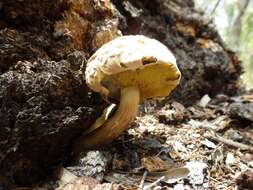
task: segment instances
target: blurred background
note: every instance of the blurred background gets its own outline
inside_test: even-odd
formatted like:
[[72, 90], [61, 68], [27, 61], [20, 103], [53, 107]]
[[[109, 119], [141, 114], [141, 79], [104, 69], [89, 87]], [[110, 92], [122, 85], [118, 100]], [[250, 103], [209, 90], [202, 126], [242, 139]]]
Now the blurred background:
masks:
[[253, 0], [208, 0], [210, 1], [202, 0], [195, 0], [196, 6], [205, 13], [208, 17], [213, 18], [221, 35], [225, 41], [228, 47], [235, 51], [239, 54], [240, 58], [243, 62], [244, 68], [244, 73], [242, 77], [246, 84], [248, 88], [253, 88]]

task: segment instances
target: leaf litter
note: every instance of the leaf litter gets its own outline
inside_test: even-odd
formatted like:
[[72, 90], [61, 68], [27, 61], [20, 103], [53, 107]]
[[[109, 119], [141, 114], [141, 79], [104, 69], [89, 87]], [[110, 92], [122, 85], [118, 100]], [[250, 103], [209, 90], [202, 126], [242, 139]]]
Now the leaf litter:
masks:
[[[131, 125], [131, 128], [109, 146], [104, 148], [104, 150], [92, 151], [83, 155], [78, 162], [66, 167], [65, 170], [67, 170], [77, 177], [73, 180], [65, 184], [58, 188], [62, 190], [69, 190], [69, 185], [74, 189], [83, 188], [95, 190], [100, 188], [107, 189], [139, 190], [158, 189], [178, 190], [185, 189], [224, 189], [229, 190], [240, 189], [253, 189], [253, 96], [252, 92], [236, 97], [229, 97], [225, 95], [219, 95], [213, 98], [206, 94], [198, 103], [189, 107], [184, 106], [178, 102], [173, 101], [169, 102], [157, 102], [147, 105]], [[77, 172], [78, 169], [85, 172]]]

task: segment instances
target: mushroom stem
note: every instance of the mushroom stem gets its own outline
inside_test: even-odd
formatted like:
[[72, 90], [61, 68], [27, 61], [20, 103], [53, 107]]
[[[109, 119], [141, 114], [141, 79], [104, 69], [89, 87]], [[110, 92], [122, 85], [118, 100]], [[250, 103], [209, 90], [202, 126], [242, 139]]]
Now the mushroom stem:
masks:
[[102, 145], [109, 143], [122, 134], [122, 132], [128, 128], [128, 124], [135, 118], [138, 112], [138, 107], [140, 100], [140, 95], [139, 88], [134, 86], [130, 87], [128, 87], [121, 89], [120, 100], [120, 102], [118, 108], [113, 116], [106, 121], [103, 126], [102, 126], [88, 134], [84, 132], [84, 133], [76, 143], [74, 146], [74, 153], [78, 153], [86, 149], [91, 149], [96, 148]]

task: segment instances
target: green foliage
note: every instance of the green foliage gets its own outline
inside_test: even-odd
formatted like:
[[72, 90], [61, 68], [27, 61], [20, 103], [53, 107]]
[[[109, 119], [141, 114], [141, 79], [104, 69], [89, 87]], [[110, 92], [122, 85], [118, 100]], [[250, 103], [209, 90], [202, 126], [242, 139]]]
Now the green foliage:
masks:
[[243, 77], [243, 78], [250, 87], [253, 87], [253, 5], [251, 1], [242, 19], [242, 26], [241, 39], [241, 43], [239, 51], [239, 53], [244, 64], [245, 69], [245, 73]]
[[[249, 87], [253, 87], [253, 1], [251, 0], [243, 16], [241, 21], [242, 25], [241, 29], [240, 44], [239, 46], [234, 46], [232, 37], [231, 27], [233, 27], [233, 22], [237, 13], [238, 9], [236, 4], [236, 0], [231, 1], [221, 0], [220, 4], [215, 11], [214, 19], [218, 20], [222, 20], [223, 23], [219, 22], [216, 22], [221, 35], [223, 35], [223, 38], [228, 45], [228, 47], [232, 49], [238, 53], [243, 63], [245, 69], [245, 73], [242, 77], [246, 83]], [[202, 0], [195, 0], [196, 6], [206, 10], [206, 14], [209, 15], [214, 6], [218, 0], [212, 0], [208, 1]]]
[[225, 12], [226, 13], [228, 26], [224, 28], [224, 38], [226, 42], [230, 45], [232, 44], [229, 44], [230, 42], [230, 28], [232, 24], [233, 19], [235, 14], [235, 8], [234, 4], [226, 4], [228, 5], [224, 6]]

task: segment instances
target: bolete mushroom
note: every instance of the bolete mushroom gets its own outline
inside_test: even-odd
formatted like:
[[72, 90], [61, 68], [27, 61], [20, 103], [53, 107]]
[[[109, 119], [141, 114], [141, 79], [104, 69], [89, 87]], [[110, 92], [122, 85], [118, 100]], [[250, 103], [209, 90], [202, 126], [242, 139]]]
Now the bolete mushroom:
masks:
[[105, 100], [110, 101], [118, 102], [119, 106], [111, 118], [105, 117], [109, 111], [105, 111], [103, 115], [86, 131], [77, 143], [77, 149], [92, 149], [110, 142], [119, 136], [122, 132], [128, 128], [128, 124], [136, 117], [138, 110], [138, 106], [140, 102], [152, 98], [168, 96], [171, 92], [179, 83], [181, 76], [181, 74], [176, 64], [176, 59], [166, 46], [154, 39], [151, 39], [142, 35], [131, 35], [119, 37], [105, 44], [92, 55], [88, 61], [85, 73], [86, 82], [89, 87], [96, 92], [100, 93]]

